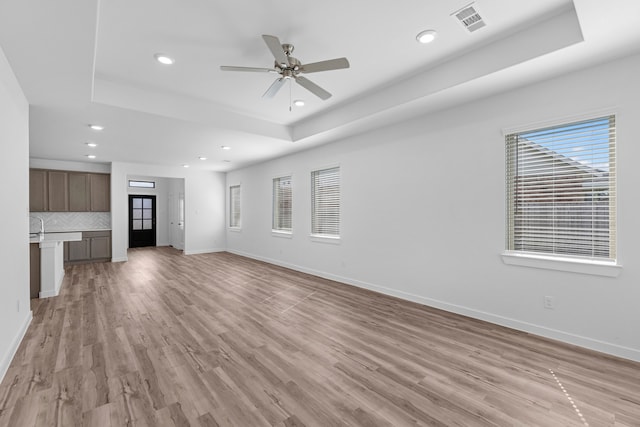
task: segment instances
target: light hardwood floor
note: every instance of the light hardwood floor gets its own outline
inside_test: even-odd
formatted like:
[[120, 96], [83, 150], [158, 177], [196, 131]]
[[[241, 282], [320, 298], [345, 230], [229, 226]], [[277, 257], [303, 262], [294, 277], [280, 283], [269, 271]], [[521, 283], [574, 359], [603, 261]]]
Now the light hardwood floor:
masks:
[[0, 426], [244, 426], [456, 426], [640, 426], [640, 365], [486, 323], [225, 253], [184, 256], [172, 248], [131, 249], [128, 262], [74, 266], [68, 270], [60, 297], [33, 301], [34, 319], [0, 387]]

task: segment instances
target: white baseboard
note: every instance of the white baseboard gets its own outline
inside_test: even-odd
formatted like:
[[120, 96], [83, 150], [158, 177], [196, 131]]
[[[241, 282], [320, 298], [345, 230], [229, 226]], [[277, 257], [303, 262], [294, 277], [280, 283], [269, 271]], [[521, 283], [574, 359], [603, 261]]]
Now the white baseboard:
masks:
[[32, 320], [32, 313], [33, 312], [29, 311], [23, 322], [16, 335], [12, 341], [10, 346], [0, 362], [0, 382], [3, 380], [10, 365], [12, 360], [16, 353], [19, 346], [23, 339], [30, 324]]
[[226, 249], [222, 248], [211, 248], [211, 249], [191, 250], [184, 250], [184, 254], [187, 255], [192, 255], [209, 253], [222, 252], [226, 251]]
[[59, 294], [54, 291], [41, 291], [38, 296], [40, 299], [54, 297], [58, 295]]
[[370, 290], [391, 296], [462, 315], [485, 321], [517, 330], [560, 341], [600, 352], [627, 359], [640, 362], [640, 350], [635, 349], [570, 333], [493, 314], [466, 307], [416, 295], [381, 286], [304, 267], [240, 251], [227, 249], [228, 252], [309, 274], [353, 286]]
[[[183, 250], [185, 255], [192, 255], [209, 253], [222, 252], [226, 251], [226, 249], [224, 248], [207, 248], [209, 249], [189, 250]], [[129, 261], [127, 256], [123, 257], [115, 257], [111, 259], [111, 262], [125, 262]], [[168, 246], [172, 246], [170, 245], [165, 245]]]

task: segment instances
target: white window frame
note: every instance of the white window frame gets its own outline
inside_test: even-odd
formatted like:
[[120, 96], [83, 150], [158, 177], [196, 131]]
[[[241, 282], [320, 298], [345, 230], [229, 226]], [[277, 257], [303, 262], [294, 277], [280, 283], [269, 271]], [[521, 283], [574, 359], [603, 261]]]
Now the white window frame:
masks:
[[[606, 110], [578, 116], [569, 117], [522, 127], [502, 130], [505, 140], [506, 190], [505, 199], [506, 203], [505, 230], [506, 248], [502, 255], [504, 264], [563, 271], [611, 277], [615, 277], [619, 275], [622, 266], [617, 263], [616, 252], [616, 243], [617, 225], [613, 229], [612, 242], [612, 258], [596, 258], [568, 255], [562, 255], [540, 252], [529, 252], [514, 250], [510, 246], [512, 237], [510, 229], [511, 213], [509, 181], [510, 177], [507, 139], [510, 135], [523, 133], [561, 126], [569, 126], [576, 123], [604, 118], [612, 116], [615, 123], [617, 116], [614, 111]], [[617, 224], [616, 212], [616, 181], [615, 152], [617, 143], [614, 139], [613, 146], [613, 161], [611, 182], [613, 193], [610, 210], [611, 220], [614, 224]]]
[[142, 180], [129, 179], [128, 182], [128, 187], [131, 188], [151, 189], [155, 189], [156, 187], [156, 182], [154, 181]]
[[[272, 235], [276, 237], [291, 237], [293, 230], [293, 175], [289, 173], [279, 175], [272, 178]], [[289, 217], [290, 228], [284, 228], [278, 224], [277, 218], [280, 217], [279, 200], [280, 200], [276, 185], [287, 178], [290, 183], [290, 193], [289, 200], [290, 204]]]
[[[233, 231], [240, 231], [242, 227], [242, 191], [241, 184], [229, 185], [229, 211], [228, 209], [229, 217], [229, 229]], [[234, 215], [236, 206], [238, 211], [238, 220], [236, 224], [234, 221]], [[237, 189], [237, 206], [234, 202], [234, 189]]]
[[[342, 207], [341, 203], [342, 193], [342, 172], [340, 164], [334, 164], [313, 169], [310, 173], [311, 195], [311, 230], [310, 237], [312, 241], [326, 243], [339, 244], [341, 239], [341, 233], [340, 229], [342, 220]], [[337, 169], [337, 178], [338, 188], [337, 201], [338, 205], [337, 228], [337, 234], [317, 232], [314, 226], [321, 218], [316, 217], [316, 197], [317, 191], [315, 177], [316, 174], [320, 172], [332, 170], [333, 169]]]

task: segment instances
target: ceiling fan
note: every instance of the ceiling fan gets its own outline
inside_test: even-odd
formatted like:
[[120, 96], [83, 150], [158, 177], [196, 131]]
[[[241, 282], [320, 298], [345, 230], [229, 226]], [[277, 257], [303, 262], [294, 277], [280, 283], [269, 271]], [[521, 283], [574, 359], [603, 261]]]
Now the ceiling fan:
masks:
[[291, 56], [294, 49], [293, 44], [281, 44], [280, 40], [276, 36], [268, 35], [262, 35], [262, 37], [275, 59], [274, 68], [238, 67], [240, 66], [220, 66], [222, 71], [265, 72], [279, 73], [281, 77], [277, 78], [263, 95], [264, 98], [271, 98], [275, 96], [286, 81], [291, 79], [323, 100], [329, 99], [332, 95], [327, 91], [300, 74], [306, 74], [310, 73], [340, 69], [349, 68], [349, 61], [345, 58], [339, 58], [307, 64], [303, 64], [296, 58]]

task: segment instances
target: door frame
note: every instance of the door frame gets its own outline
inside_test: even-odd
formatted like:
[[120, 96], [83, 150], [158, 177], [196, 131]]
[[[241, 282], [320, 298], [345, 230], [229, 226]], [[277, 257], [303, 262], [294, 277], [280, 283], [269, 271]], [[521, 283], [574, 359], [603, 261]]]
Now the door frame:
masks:
[[[128, 194], [128, 224], [129, 236], [128, 247], [130, 248], [150, 246], [157, 246], [157, 224], [156, 217], [157, 219], [156, 195], [142, 194]], [[152, 240], [149, 240], [150, 245], [139, 246], [141, 245], [132, 246], [133, 236], [134, 231], [133, 228], [133, 215], [132, 217], [133, 200], [134, 198], [152, 199]]]

